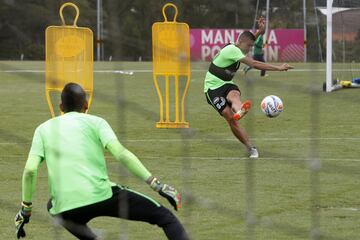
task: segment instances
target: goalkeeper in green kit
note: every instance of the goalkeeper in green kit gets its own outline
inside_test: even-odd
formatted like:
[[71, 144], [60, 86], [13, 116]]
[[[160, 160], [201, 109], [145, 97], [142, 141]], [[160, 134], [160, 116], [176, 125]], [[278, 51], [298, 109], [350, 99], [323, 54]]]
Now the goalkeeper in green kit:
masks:
[[62, 90], [60, 108], [65, 114], [47, 121], [40, 125], [35, 131], [31, 147], [24, 171], [22, 182], [22, 207], [15, 217], [16, 238], [25, 237], [24, 225], [29, 222], [32, 209], [32, 199], [36, 184], [38, 169], [42, 161], [47, 163], [50, 198], [48, 205], [48, 210], [51, 216], [58, 219], [61, 225], [79, 239], [99, 239], [87, 225], [91, 219], [101, 216], [106, 216], [145, 222], [157, 225], [163, 229], [168, 239], [181, 240], [190, 239], [179, 221], [172, 212], [151, 198], [126, 187], [121, 186], [111, 182], [108, 177], [104, 155], [104, 149], [107, 150], [133, 174], [148, 184], [154, 190], [167, 199], [176, 211], [180, 206], [180, 194], [175, 188], [162, 183], [149, 172], [142, 164], [137, 157], [121, 145], [110, 126], [104, 119], [88, 114], [84, 114], [87, 109], [86, 94], [79, 84], [69, 83]]
[[[220, 51], [214, 58], [205, 77], [204, 84], [204, 91], [207, 102], [226, 120], [232, 132], [235, 136], [247, 149], [250, 158], [258, 158], [259, 154], [257, 149], [251, 142], [244, 128], [240, 127], [239, 120], [251, 109], [251, 102], [247, 100], [243, 102], [240, 99], [241, 93], [238, 87], [232, 80], [235, 74], [239, 68], [241, 63], [260, 70], [275, 71], [285, 71], [294, 68], [288, 64], [284, 64], [277, 66], [258, 61], [246, 56], [252, 48], [256, 39], [253, 33], [249, 31], [244, 31], [239, 37], [238, 41], [235, 43], [230, 43], [223, 47]], [[259, 32], [263, 32], [265, 28], [265, 19], [261, 17], [258, 21], [259, 28]]]

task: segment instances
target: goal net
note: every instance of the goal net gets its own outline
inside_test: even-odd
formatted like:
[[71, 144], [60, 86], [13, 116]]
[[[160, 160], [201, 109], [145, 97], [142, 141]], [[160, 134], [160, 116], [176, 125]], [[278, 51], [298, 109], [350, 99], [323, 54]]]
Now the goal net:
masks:
[[360, 87], [360, 5], [360, 1], [351, 0], [328, 0], [326, 9], [320, 9], [321, 12], [326, 15], [327, 21], [327, 61], [326, 84], [324, 84], [324, 89], [328, 92], [341, 88]]

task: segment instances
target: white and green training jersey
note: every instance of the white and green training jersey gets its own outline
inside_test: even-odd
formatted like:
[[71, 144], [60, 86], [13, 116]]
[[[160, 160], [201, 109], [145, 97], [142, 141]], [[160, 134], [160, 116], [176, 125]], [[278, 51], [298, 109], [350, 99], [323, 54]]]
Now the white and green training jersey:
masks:
[[[239, 48], [233, 44], [229, 44], [220, 50], [220, 51], [214, 58], [212, 62], [217, 66], [223, 68], [231, 65], [240, 60], [244, 58], [245, 56]], [[211, 90], [219, 88], [225, 84], [231, 83], [234, 84], [234, 82], [232, 81], [224, 81], [221, 79], [212, 74], [208, 71], [205, 78], [204, 85], [204, 92], [207, 92], [209, 88]]]

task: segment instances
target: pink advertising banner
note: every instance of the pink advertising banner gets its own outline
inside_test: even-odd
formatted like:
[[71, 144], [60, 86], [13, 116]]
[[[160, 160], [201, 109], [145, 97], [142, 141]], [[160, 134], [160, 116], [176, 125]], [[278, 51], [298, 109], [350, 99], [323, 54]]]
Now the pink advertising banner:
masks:
[[[304, 33], [303, 29], [273, 29], [269, 31], [268, 44], [264, 49], [264, 53], [266, 61], [295, 62], [304, 61]], [[197, 60], [210, 61], [224, 45], [230, 42], [236, 42], [238, 36], [246, 29], [190, 29], [190, 40], [191, 60]]]

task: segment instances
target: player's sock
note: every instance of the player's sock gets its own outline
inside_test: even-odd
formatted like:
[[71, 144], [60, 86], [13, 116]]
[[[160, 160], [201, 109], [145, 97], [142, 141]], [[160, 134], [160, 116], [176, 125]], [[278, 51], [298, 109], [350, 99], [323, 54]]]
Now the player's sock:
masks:
[[239, 120], [250, 110], [251, 106], [251, 101], [247, 100], [245, 101], [244, 101], [242, 105], [240, 110], [233, 115], [233, 119], [235, 120]]

